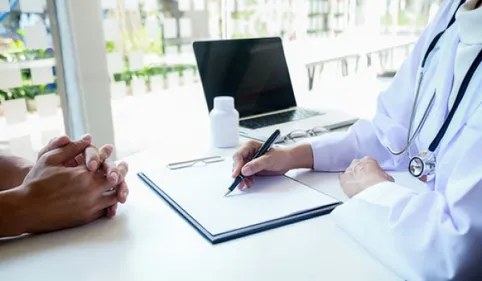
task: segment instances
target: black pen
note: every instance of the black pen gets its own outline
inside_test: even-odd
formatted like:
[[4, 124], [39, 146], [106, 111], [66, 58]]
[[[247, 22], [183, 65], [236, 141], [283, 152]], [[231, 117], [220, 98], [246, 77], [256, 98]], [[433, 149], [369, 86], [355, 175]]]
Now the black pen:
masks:
[[[278, 128], [264, 143], [253, 158], [254, 159], [258, 158], [265, 154], [269, 150], [280, 134], [280, 130]], [[232, 185], [229, 187], [228, 192], [223, 196], [226, 196], [232, 192], [245, 178], [245, 176], [244, 176], [240, 173], [236, 178]]]

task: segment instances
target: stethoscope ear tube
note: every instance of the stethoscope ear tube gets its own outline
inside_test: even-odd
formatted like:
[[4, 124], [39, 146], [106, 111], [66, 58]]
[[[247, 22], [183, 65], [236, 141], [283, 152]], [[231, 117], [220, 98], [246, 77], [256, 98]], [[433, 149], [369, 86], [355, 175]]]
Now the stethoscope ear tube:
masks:
[[[398, 151], [393, 150], [390, 146], [387, 146], [387, 148], [391, 154], [398, 156], [408, 151], [418, 133], [419, 133], [424, 123], [428, 116], [428, 114], [435, 100], [436, 93], [434, 92], [429, 103], [429, 104], [425, 110], [425, 111], [420, 121], [412, 136], [411, 133], [412, 125], [415, 114], [415, 109], [417, 101], [418, 96], [418, 92], [416, 95], [416, 98], [414, 102], [414, 106], [411, 115], [411, 119], [407, 136], [407, 143], [403, 148], [402, 150]], [[419, 81], [422, 82], [422, 80]]]

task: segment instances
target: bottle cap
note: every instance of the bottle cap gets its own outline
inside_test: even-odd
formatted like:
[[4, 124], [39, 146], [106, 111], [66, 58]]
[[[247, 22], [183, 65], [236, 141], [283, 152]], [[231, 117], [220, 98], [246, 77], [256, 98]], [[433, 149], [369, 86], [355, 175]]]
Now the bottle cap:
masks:
[[214, 108], [221, 110], [229, 110], [234, 109], [234, 98], [229, 96], [219, 96], [214, 98]]

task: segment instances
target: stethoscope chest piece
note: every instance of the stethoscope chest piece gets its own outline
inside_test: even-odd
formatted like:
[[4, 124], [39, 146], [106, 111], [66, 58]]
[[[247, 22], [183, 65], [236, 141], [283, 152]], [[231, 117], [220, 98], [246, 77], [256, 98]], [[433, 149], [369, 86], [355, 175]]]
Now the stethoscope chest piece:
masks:
[[434, 174], [436, 163], [436, 159], [434, 154], [427, 152], [423, 152], [418, 155], [410, 159], [409, 166], [409, 171], [411, 175], [420, 179], [424, 177], [424, 181], [428, 180], [428, 177], [433, 176]]

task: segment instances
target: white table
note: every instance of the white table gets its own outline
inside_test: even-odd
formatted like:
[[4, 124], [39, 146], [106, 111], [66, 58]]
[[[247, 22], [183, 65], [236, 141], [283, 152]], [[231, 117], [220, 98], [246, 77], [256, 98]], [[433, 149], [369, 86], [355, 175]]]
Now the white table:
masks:
[[[136, 174], [155, 161], [160, 166], [165, 164], [162, 156], [169, 153], [167, 148], [136, 155], [128, 159], [131, 169], [128, 179], [131, 192], [128, 203], [120, 207], [116, 219], [104, 219], [83, 227], [47, 234], [0, 242], [0, 275], [3, 280], [50, 280], [237, 280], [400, 280], [393, 273], [371, 257], [352, 240], [336, 227], [329, 215], [298, 223], [217, 245], [211, 245], [144, 184], [137, 179]], [[199, 155], [212, 153], [230, 155], [231, 151], [211, 151], [206, 144], [199, 146]], [[335, 187], [332, 175], [317, 174], [324, 183], [331, 183], [330, 188]]]
[[[210, 144], [209, 132], [205, 130], [207, 118], [199, 118], [196, 132], [205, 132], [193, 140], [181, 132], [178, 139], [166, 138], [161, 147], [136, 154], [125, 159], [131, 165], [127, 180], [131, 191], [127, 204], [119, 207], [117, 216], [113, 219], [103, 219], [82, 227], [47, 234], [0, 241], [0, 279], [12, 281], [19, 280], [69, 280], [73, 281], [96, 280], [221, 280], [384, 280], [402, 280], [368, 254], [353, 240], [336, 226], [329, 215], [316, 218], [213, 246], [199, 234], [158, 196], [136, 177], [136, 173], [144, 170], [148, 167], [161, 167], [169, 162], [209, 155], [223, 155], [229, 158], [235, 150], [214, 150]], [[302, 170], [289, 172], [300, 180], [339, 198], [344, 199], [335, 174], [311, 173]], [[188, 100], [180, 94], [179, 99]]]

